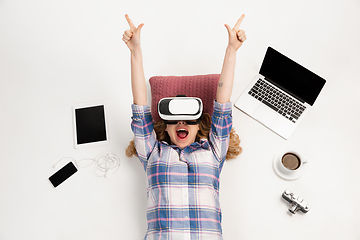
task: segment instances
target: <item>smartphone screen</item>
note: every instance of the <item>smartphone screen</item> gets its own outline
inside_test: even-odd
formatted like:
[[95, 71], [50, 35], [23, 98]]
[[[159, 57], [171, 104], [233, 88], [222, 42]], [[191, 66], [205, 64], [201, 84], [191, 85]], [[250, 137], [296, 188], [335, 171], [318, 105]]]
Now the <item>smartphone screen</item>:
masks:
[[71, 176], [76, 172], [78, 171], [74, 164], [71, 162], [70, 162], [62, 168], [50, 177], [49, 178], [50, 181], [55, 188]]

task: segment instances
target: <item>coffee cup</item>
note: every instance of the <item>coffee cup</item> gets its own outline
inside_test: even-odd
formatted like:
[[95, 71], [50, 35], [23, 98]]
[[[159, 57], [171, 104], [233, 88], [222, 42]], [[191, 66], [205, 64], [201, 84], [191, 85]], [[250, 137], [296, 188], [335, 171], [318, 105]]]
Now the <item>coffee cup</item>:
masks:
[[291, 151], [285, 151], [281, 154], [278, 155], [278, 160], [277, 158], [278, 164], [278, 168], [282, 173], [289, 174], [295, 173], [300, 171], [303, 166], [303, 165], [307, 163], [307, 160], [297, 151], [289, 150]]

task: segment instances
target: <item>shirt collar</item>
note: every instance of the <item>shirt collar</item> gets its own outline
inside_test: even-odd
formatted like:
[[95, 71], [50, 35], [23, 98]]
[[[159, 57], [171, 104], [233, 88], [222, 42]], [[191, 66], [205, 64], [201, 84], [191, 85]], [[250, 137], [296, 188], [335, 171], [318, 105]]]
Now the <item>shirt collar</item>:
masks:
[[195, 142], [187, 146], [182, 150], [178, 147], [175, 145], [169, 145], [168, 143], [164, 141], [162, 142], [163, 144], [171, 147], [175, 150], [179, 152], [182, 151], [190, 153], [198, 149], [204, 149], [208, 150], [210, 147], [209, 141], [206, 139], [200, 139], [200, 141], [199, 142]]

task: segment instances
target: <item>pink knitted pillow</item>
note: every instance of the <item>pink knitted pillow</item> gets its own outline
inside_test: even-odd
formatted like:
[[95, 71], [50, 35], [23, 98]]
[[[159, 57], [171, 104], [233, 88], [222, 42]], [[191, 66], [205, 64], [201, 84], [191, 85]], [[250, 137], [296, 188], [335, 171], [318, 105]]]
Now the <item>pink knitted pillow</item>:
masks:
[[203, 111], [211, 115], [213, 111], [213, 102], [216, 98], [217, 86], [219, 80], [220, 74], [210, 74], [206, 75], [184, 76], [154, 76], [149, 79], [151, 90], [152, 101], [151, 104], [151, 110], [154, 121], [156, 122], [161, 120], [158, 113], [157, 109], [157, 105], [160, 99], [166, 97], [174, 97], [178, 95], [185, 95], [188, 97], [199, 97], [203, 102]]

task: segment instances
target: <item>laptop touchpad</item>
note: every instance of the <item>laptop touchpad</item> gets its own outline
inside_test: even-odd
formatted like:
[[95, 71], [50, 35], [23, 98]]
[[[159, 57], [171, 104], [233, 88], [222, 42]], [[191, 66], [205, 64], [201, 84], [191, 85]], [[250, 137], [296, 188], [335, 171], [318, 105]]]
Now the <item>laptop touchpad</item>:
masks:
[[266, 106], [262, 105], [260, 105], [256, 110], [252, 116], [263, 124], [267, 126], [271, 126], [271, 125], [279, 115], [273, 110]]

